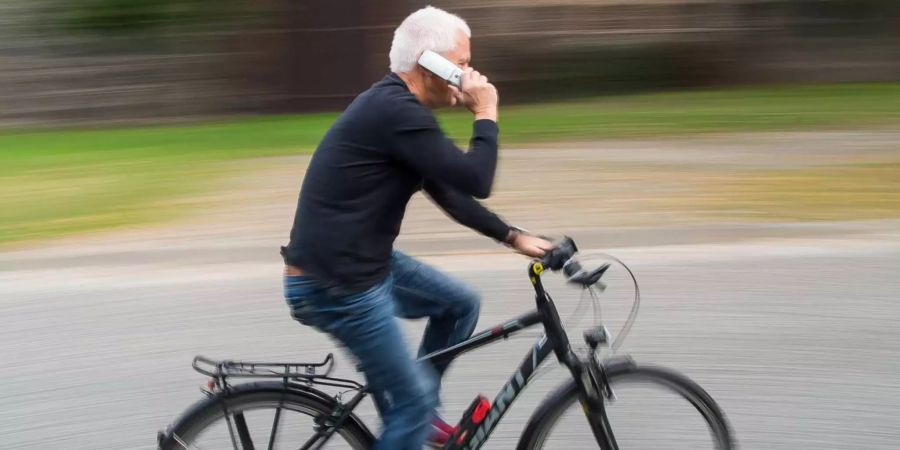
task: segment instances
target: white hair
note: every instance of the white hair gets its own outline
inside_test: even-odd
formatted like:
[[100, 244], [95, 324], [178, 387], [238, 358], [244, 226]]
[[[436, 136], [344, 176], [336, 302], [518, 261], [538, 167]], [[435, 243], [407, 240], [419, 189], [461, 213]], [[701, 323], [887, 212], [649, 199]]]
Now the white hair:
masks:
[[441, 54], [454, 50], [459, 32], [464, 33], [466, 37], [471, 37], [471, 30], [464, 20], [455, 15], [431, 6], [428, 6], [410, 14], [395, 30], [389, 55], [390, 61], [390, 71], [395, 72], [407, 72], [414, 69], [421, 54], [427, 49]]

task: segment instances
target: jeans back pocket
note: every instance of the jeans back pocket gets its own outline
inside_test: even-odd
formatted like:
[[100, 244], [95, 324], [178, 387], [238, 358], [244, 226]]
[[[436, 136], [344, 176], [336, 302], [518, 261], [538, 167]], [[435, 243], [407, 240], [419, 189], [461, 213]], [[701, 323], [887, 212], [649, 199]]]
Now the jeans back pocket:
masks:
[[318, 309], [315, 304], [318, 297], [322, 295], [322, 289], [318, 285], [315, 280], [307, 276], [284, 276], [284, 298], [290, 310], [292, 318], [307, 326], [318, 326], [316, 310]]

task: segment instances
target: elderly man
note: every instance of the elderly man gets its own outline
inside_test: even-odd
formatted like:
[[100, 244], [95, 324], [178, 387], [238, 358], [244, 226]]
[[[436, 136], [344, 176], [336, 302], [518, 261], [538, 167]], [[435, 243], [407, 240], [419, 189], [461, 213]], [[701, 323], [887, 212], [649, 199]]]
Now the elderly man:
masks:
[[[313, 155], [303, 183], [289, 245], [281, 250], [286, 263], [284, 294], [294, 318], [331, 335], [353, 354], [366, 378], [384, 423], [376, 448], [387, 450], [420, 449], [427, 438], [439, 446], [450, 428], [433, 414], [438, 402], [438, 385], [448, 363], [425, 367], [417, 365], [407, 349], [396, 317], [429, 319], [419, 351], [420, 356], [465, 340], [472, 334], [479, 315], [479, 295], [463, 283], [392, 248], [409, 200], [420, 188], [456, 221], [530, 256], [540, 256], [552, 245], [509, 226], [474, 199], [490, 196], [498, 155], [498, 93], [485, 76], [470, 68], [470, 29], [461, 18], [430, 6], [410, 14], [396, 29], [390, 52], [390, 74], [357, 97], [330, 128]], [[462, 104], [475, 116], [469, 152], [462, 152], [443, 134], [431, 109]], [[417, 60], [425, 50], [434, 50], [465, 70], [460, 91], [418, 65]]]

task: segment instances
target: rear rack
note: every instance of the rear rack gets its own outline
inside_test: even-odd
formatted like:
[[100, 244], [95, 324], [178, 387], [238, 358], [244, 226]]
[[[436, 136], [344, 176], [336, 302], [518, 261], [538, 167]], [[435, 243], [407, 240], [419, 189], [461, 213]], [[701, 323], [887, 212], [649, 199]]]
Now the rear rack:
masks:
[[332, 377], [330, 375], [334, 368], [334, 361], [333, 354], [329, 353], [321, 363], [296, 363], [256, 362], [223, 360], [219, 361], [198, 355], [193, 359], [192, 366], [197, 372], [216, 379], [223, 386], [227, 386], [226, 378], [279, 378], [286, 382], [293, 381], [309, 384], [318, 384], [359, 390], [365, 387], [356, 381]]

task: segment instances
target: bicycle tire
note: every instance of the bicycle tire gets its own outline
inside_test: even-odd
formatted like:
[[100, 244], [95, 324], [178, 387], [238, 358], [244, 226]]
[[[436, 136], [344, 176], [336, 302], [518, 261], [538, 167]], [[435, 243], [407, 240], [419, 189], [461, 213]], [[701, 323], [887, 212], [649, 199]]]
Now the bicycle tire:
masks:
[[[615, 391], [617, 385], [625, 383], [648, 383], [662, 386], [682, 397], [692, 404], [705, 420], [717, 450], [732, 450], [736, 448], [733, 436], [726, 417], [721, 409], [708, 393], [692, 380], [677, 372], [665, 368], [650, 366], [638, 366], [632, 364], [613, 364], [605, 367], [611, 388]], [[542, 449], [553, 429], [561, 417], [578, 399], [578, 389], [574, 381], [569, 381], [548, 396], [530, 418], [517, 446], [517, 450], [533, 450]], [[585, 428], [589, 436], [591, 431]]]
[[[259, 382], [236, 385], [197, 402], [178, 418], [159, 439], [159, 450], [185, 450], [209, 426], [224, 418], [226, 409], [231, 413], [278, 407], [314, 417], [328, 417], [337, 405], [337, 401], [322, 392], [309, 388], [292, 386], [288, 389], [283, 383], [273, 382]], [[365, 425], [352, 413], [347, 420], [331, 439], [342, 438], [353, 450], [369, 450], [374, 443], [374, 437]], [[296, 447], [300, 446], [303, 442], [297, 442]]]

